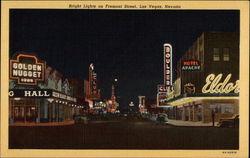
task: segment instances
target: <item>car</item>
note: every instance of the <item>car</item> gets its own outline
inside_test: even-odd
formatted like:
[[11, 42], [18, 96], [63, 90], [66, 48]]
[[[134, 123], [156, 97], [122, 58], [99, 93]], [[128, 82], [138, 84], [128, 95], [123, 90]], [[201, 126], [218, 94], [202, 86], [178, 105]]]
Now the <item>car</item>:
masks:
[[166, 124], [168, 122], [168, 118], [167, 114], [163, 113], [160, 113], [157, 115], [157, 119], [156, 119], [158, 123], [162, 124]]
[[81, 123], [86, 124], [88, 123], [88, 117], [86, 115], [82, 114], [80, 115], [75, 115], [73, 119], [74, 119], [76, 125], [77, 124], [83, 124]]
[[239, 127], [239, 115], [231, 115], [233, 116], [221, 118], [219, 121], [218, 126], [219, 127], [225, 127], [234, 128]]

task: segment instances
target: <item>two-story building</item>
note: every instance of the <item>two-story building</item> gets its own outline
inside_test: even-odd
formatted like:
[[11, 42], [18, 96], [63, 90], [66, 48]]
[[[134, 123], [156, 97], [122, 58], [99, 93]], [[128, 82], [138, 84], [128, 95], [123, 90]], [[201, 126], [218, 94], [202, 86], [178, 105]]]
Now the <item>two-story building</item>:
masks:
[[189, 121], [197, 121], [210, 122], [212, 119], [212, 113], [215, 113], [215, 121], [224, 116], [229, 116], [235, 114], [239, 114], [239, 54], [239, 32], [205, 32], [194, 42], [180, 59], [177, 64], [177, 78], [174, 84], [172, 93], [168, 93], [168, 103], [172, 109], [170, 113], [171, 118], [174, 119]]

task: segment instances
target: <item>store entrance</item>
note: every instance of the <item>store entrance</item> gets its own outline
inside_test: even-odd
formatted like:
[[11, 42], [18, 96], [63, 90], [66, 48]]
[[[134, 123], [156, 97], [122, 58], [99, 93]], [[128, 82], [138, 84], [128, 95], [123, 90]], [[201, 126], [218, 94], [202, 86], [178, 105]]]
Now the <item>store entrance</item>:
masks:
[[14, 121], [17, 122], [24, 122], [25, 120], [25, 108], [24, 107], [16, 106], [14, 108]]
[[26, 109], [26, 121], [29, 122], [36, 122], [37, 114], [37, 110], [35, 106], [27, 106]]
[[36, 122], [36, 120], [38, 117], [38, 109], [39, 105], [37, 104], [37, 100], [35, 99], [26, 99], [20, 98], [18, 99], [12, 100], [11, 102], [13, 106], [13, 113], [14, 122]]
[[36, 122], [37, 114], [37, 108], [34, 106], [25, 106], [27, 107], [19, 106], [15, 106], [14, 109], [14, 121], [17, 122]]

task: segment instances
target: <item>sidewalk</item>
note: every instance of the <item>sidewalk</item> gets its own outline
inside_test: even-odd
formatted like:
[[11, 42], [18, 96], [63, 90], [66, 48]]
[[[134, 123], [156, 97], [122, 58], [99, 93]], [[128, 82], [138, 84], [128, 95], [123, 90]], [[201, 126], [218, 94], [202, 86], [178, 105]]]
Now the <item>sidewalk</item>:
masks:
[[[176, 120], [168, 119], [167, 125], [168, 124], [175, 126], [212, 126], [212, 122], [208, 123], [204, 123], [200, 121], [198, 122], [188, 121]], [[215, 127], [218, 123], [219, 122], [215, 122]]]
[[58, 126], [69, 125], [74, 124], [74, 122], [72, 119], [71, 121], [57, 122], [40, 123], [29, 123], [17, 122], [9, 124], [9, 126]]

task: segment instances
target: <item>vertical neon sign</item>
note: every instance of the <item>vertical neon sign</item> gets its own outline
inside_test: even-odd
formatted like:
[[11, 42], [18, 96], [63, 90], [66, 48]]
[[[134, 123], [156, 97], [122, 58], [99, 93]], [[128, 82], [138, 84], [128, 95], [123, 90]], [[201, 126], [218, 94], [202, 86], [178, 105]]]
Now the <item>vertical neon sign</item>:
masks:
[[172, 46], [169, 44], [164, 44], [164, 84], [166, 87], [167, 92], [170, 92], [172, 89]]

